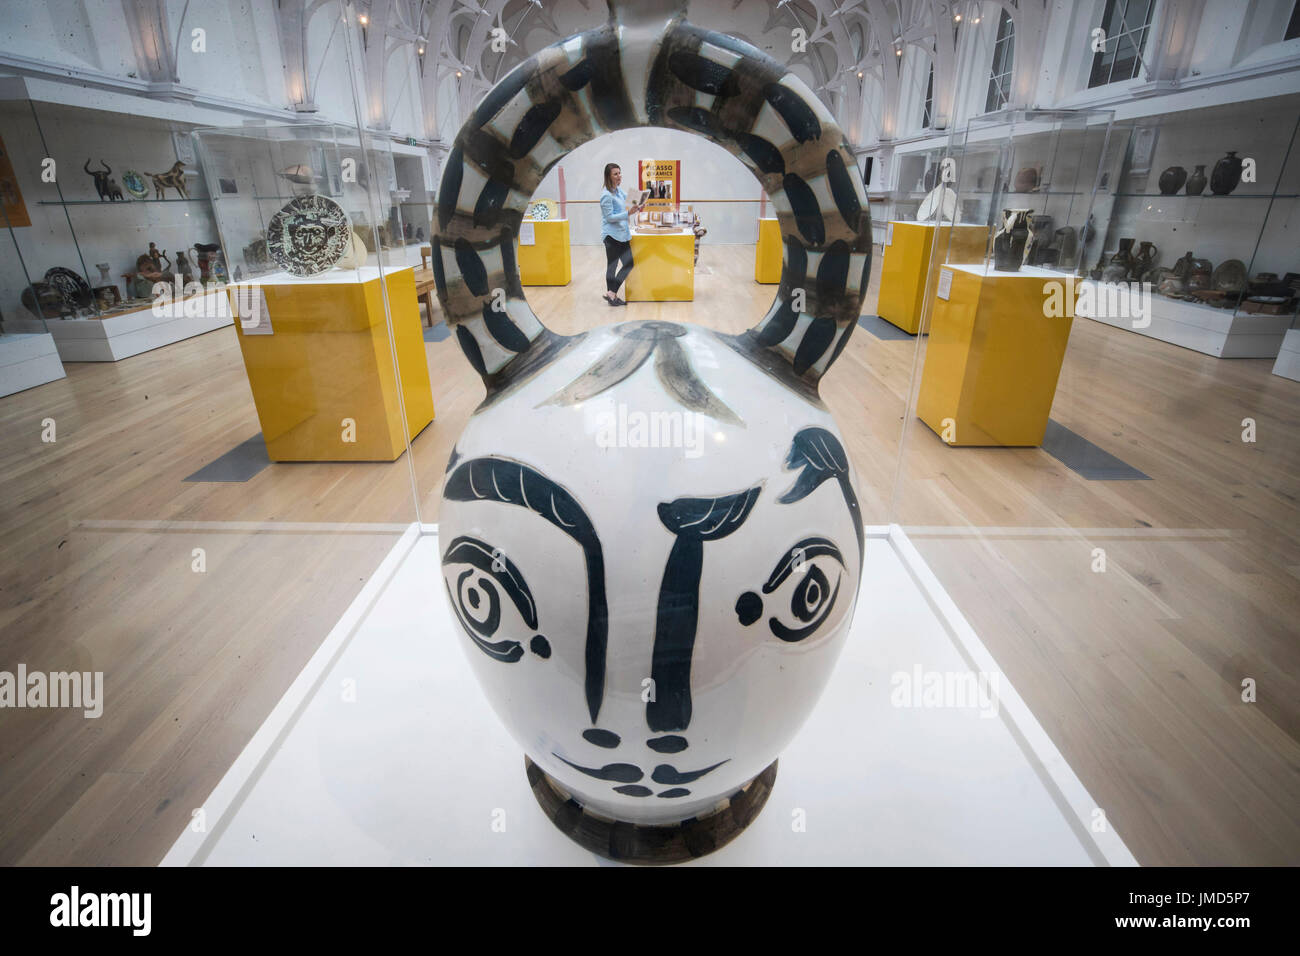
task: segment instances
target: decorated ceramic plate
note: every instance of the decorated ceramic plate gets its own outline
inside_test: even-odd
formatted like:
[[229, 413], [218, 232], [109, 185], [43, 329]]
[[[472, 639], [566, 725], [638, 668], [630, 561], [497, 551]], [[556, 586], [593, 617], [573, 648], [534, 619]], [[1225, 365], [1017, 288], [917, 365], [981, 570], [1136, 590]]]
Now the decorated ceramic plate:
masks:
[[540, 221], [548, 221], [558, 217], [558, 204], [552, 199], [539, 199], [533, 201], [528, 208], [528, 218]]
[[1244, 264], [1240, 260], [1230, 259], [1222, 263], [1214, 272], [1212, 278], [1212, 284], [1214, 289], [1222, 291], [1240, 291], [1245, 288], [1247, 279], [1247, 271]]
[[128, 193], [137, 199], [146, 199], [149, 194], [149, 188], [142, 174], [132, 169], [127, 169], [122, 174], [122, 184]]
[[53, 267], [46, 272], [44, 279], [47, 284], [57, 289], [66, 304], [74, 310], [88, 307], [91, 303], [93, 294], [90, 286], [82, 276], [70, 269], [63, 267]]
[[351, 249], [352, 225], [345, 210], [332, 200], [322, 195], [309, 195], [292, 200], [273, 216], [268, 226], [266, 243], [271, 257], [284, 269], [294, 275], [305, 277], [318, 275], [329, 270]]

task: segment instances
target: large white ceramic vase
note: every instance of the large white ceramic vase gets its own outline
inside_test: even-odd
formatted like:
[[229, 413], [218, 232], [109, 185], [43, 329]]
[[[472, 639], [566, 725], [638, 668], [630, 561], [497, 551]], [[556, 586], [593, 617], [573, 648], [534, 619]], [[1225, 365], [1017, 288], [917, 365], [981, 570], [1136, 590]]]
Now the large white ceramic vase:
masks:
[[[446, 473], [439, 522], [444, 587], [484, 694], [530, 760], [530, 778], [557, 825], [600, 852], [641, 862], [662, 862], [707, 852], [742, 829], [770, 790], [775, 760], [815, 705], [848, 635], [862, 571], [863, 534], [851, 463], [816, 386], [851, 335], [869, 268], [870, 228], [862, 183], [842, 134], [815, 95], [771, 58], [738, 40], [690, 26], [679, 0], [612, 3], [609, 23], [537, 54], [490, 92], [457, 138], [441, 186], [434, 258], [440, 300], [465, 354], [484, 380], [488, 394], [457, 442]], [[610, 129], [641, 125], [688, 129], [721, 143], [753, 170], [773, 199], [785, 239], [785, 267], [776, 300], [751, 330], [735, 336], [692, 325], [635, 319], [635, 307], [611, 313], [622, 321], [570, 337], [546, 330], [524, 301], [512, 247], [523, 209], [545, 170], [571, 148]], [[687, 849], [662, 850], [669, 833], [687, 832]]]

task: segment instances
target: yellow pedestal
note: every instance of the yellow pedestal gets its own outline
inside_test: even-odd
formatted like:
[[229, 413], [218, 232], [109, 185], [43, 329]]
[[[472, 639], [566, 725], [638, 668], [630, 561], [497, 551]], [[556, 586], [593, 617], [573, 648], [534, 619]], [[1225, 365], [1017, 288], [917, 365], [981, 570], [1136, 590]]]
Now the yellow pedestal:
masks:
[[570, 228], [568, 219], [546, 221], [532, 221], [535, 242], [531, 245], [517, 244], [517, 260], [523, 285], [540, 286], [563, 286], [571, 282]]
[[404, 436], [379, 274], [372, 266], [358, 274], [337, 272], [313, 279], [238, 283], [264, 295], [267, 313], [258, 327], [270, 326], [270, 334], [258, 334], [237, 320], [235, 326], [269, 457], [274, 461], [391, 461], [403, 454], [406, 438], [414, 438], [435, 416], [412, 268], [387, 273], [386, 282], [408, 430]]
[[[886, 224], [886, 240], [882, 257], [877, 315], [910, 334], [916, 334], [920, 328], [926, 287], [935, 281], [936, 270], [931, 268], [931, 255], [936, 227], [933, 223], [895, 221]], [[946, 250], [946, 261], [953, 263], [974, 263], [983, 261], [989, 232], [985, 225], [942, 225], [938, 252], [942, 262]]]
[[755, 279], [757, 283], [770, 284], [779, 283], [782, 269], [783, 250], [779, 222], [776, 218], [763, 218], [758, 220], [759, 228], [755, 262]]
[[688, 301], [694, 299], [694, 236], [690, 232], [673, 234], [644, 234], [632, 232], [631, 243], [634, 267], [627, 278], [625, 300], [630, 301]]
[[984, 266], [940, 266], [937, 283], [940, 295], [945, 285], [944, 272], [952, 273], [947, 298], [936, 298], [917, 406], [917, 415], [946, 442], [953, 445], [1038, 446], [1043, 439], [1073, 319], [1078, 283], [1068, 276], [1038, 267], [1023, 267], [1019, 273], [983, 272]]

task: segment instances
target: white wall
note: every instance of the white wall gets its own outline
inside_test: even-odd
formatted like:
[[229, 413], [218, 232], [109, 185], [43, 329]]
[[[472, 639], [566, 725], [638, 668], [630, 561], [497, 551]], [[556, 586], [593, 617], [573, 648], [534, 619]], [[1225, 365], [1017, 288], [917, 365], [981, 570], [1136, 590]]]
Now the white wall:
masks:
[[116, 76], [127, 77], [136, 70], [136, 63], [121, 4], [107, 0], [46, 0], [46, 2], [0, 2], [0, 50], [17, 52], [26, 57], [97, 70]]
[[[186, 4], [186, 0], [166, 0], [165, 7], [173, 39], [179, 36], [176, 51], [179, 82], [183, 85], [252, 103], [283, 106], [286, 98], [275, 18], [270, 6], [248, 0], [222, 0]], [[192, 32], [197, 29], [202, 29], [203, 52], [196, 51], [197, 39]]]
[[[605, 163], [616, 162], [623, 170], [625, 191], [632, 195], [638, 159], [681, 159], [682, 205], [693, 203], [704, 226], [710, 230], [705, 242], [722, 244], [755, 243], [761, 186], [751, 172], [731, 153], [697, 135], [674, 130], [640, 129], [620, 131], [598, 138], [571, 152], [547, 174], [534, 196], [559, 200], [558, 169], [565, 171], [571, 241], [575, 245], [600, 245], [601, 218], [598, 205]], [[768, 215], [775, 214], [769, 204]]]
[[[273, 0], [189, 0], [164, 0], [170, 37], [176, 44], [179, 84], [207, 95], [265, 110], [284, 111], [286, 121], [292, 120]], [[70, 68], [97, 71], [129, 82], [141, 80], [121, 0], [44, 0], [32, 2], [0, 1], [0, 52]], [[346, 59], [340, 0], [328, 0], [314, 11], [308, 26], [309, 81], [318, 107], [317, 119], [355, 124], [352, 81], [364, 84], [359, 63], [353, 72]], [[387, 105], [392, 131], [399, 136], [424, 137], [418, 78], [411, 48], [404, 48], [391, 58], [387, 79], [392, 95]], [[204, 29], [204, 52], [194, 51], [193, 29]]]

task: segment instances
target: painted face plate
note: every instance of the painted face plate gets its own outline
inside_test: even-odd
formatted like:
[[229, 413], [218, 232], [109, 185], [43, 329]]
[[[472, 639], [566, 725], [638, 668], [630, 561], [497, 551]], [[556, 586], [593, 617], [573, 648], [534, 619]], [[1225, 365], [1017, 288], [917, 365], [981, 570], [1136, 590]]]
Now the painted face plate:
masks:
[[705, 811], [762, 771], [791, 739], [819, 696], [847, 636], [861, 573], [861, 524], [849, 466], [830, 414], [773, 379], [714, 333], [691, 326], [635, 322], [599, 329], [472, 418], [456, 447], [446, 479], [440, 519], [443, 581], [464, 647], [495, 710], [532, 759], [587, 807], [637, 824], [676, 821]]

